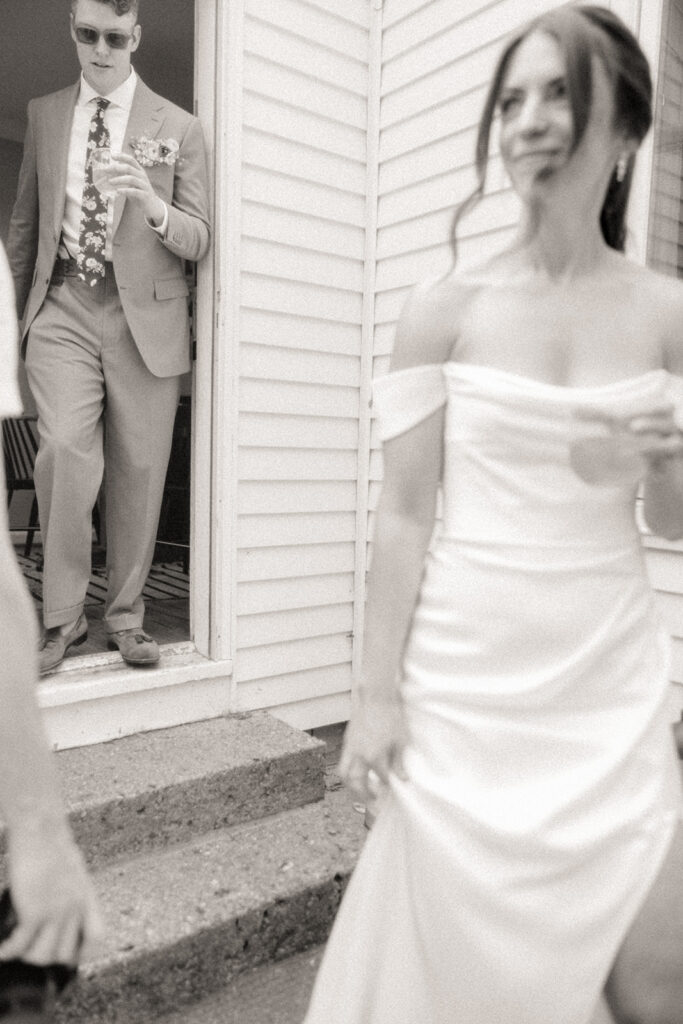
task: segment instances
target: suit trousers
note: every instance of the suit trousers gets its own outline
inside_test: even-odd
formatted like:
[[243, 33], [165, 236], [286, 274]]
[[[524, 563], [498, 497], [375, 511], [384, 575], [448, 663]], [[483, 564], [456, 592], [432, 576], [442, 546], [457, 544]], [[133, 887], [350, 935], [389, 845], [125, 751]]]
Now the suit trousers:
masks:
[[180, 389], [180, 377], [154, 377], [142, 360], [123, 313], [112, 265], [107, 263], [105, 279], [91, 287], [74, 276], [54, 277], [43, 305], [30, 328], [25, 356], [28, 379], [38, 411], [39, 448], [34, 473], [44, 551], [43, 619], [46, 629], [74, 621], [83, 609], [91, 568], [92, 512], [104, 476], [107, 546], [107, 594], [104, 617], [107, 632], [141, 627], [144, 614], [142, 591], [151, 565]]

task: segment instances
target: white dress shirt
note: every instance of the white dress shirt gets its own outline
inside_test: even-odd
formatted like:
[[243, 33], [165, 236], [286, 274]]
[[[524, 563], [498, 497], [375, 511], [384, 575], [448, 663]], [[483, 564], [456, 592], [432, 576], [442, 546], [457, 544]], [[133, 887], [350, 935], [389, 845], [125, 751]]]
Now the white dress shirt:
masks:
[[[79, 249], [79, 241], [88, 139], [91, 121], [100, 95], [90, 86], [82, 75], [79, 94], [74, 112], [67, 167], [65, 207], [61, 238], [58, 253], [61, 258], [75, 257]], [[131, 108], [138, 79], [132, 67], [129, 77], [106, 97], [110, 102], [104, 113], [104, 122], [109, 132], [112, 154], [122, 151]], [[109, 200], [107, 210], [107, 227], [105, 247], [105, 260], [112, 260], [112, 245], [114, 202]], [[149, 225], [163, 237], [168, 223], [168, 210], [160, 226]]]

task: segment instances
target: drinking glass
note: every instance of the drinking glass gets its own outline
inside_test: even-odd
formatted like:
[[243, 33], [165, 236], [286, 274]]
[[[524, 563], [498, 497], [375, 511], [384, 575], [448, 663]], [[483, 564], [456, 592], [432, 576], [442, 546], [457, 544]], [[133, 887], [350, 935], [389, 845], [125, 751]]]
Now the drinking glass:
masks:
[[646, 467], [645, 459], [639, 450], [638, 439], [624, 431], [610, 436], [587, 437], [576, 441], [570, 446], [570, 463], [575, 473], [587, 484], [609, 486], [642, 475]]
[[116, 193], [116, 189], [111, 187], [110, 179], [117, 174], [114, 166], [114, 162], [110, 148], [101, 147], [93, 150], [90, 159], [92, 170], [93, 183], [100, 193], [105, 199], [110, 200], [114, 198]]

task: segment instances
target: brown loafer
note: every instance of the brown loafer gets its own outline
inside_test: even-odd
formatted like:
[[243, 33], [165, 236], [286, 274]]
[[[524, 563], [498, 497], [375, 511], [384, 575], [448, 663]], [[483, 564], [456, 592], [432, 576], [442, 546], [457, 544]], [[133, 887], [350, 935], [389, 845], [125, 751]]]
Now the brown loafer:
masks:
[[146, 666], [156, 664], [159, 660], [160, 654], [158, 644], [139, 627], [133, 627], [108, 634], [107, 646], [109, 650], [119, 650], [125, 662], [134, 666]]
[[39, 669], [40, 675], [45, 675], [55, 670], [61, 663], [70, 648], [84, 643], [88, 635], [88, 628], [86, 616], [82, 613], [70, 631], [65, 634], [60, 633], [60, 626], [46, 629], [42, 639], [39, 654]]

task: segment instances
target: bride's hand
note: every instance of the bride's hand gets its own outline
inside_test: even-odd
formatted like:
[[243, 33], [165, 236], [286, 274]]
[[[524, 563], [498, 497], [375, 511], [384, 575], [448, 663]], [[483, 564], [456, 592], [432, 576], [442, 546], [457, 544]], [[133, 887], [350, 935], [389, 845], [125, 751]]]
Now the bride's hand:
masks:
[[403, 760], [403, 753], [407, 740], [407, 732], [403, 703], [398, 693], [390, 696], [372, 696], [362, 691], [355, 699], [353, 712], [346, 730], [339, 770], [342, 779], [360, 801], [367, 804], [373, 801], [388, 784], [390, 773], [404, 779], [406, 775]]
[[628, 421], [626, 428], [637, 440], [639, 452], [645, 459], [649, 468], [657, 471], [665, 467], [670, 458], [683, 454], [683, 434], [680, 423], [680, 413], [670, 404], [658, 408], [646, 414], [633, 417]]
[[633, 416], [621, 416], [609, 414], [591, 407], [580, 407], [575, 410], [575, 416], [583, 421], [602, 425], [608, 428], [612, 442], [616, 444], [621, 455], [628, 457], [637, 455], [644, 459], [648, 469], [661, 470], [672, 457], [683, 455], [683, 432], [681, 428], [680, 412], [670, 403], [664, 403], [646, 412]]

